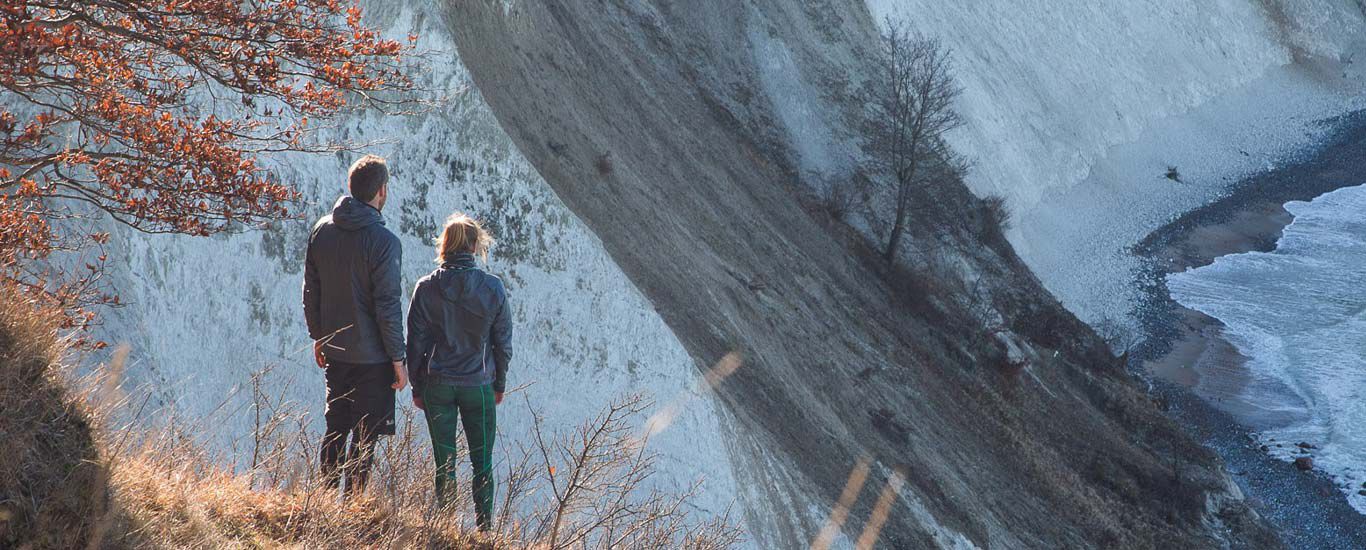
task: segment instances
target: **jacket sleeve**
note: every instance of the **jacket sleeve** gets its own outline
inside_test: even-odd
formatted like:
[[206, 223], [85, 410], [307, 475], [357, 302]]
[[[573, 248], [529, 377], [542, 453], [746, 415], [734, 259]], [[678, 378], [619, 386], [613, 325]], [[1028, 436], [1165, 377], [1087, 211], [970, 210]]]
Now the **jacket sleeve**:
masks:
[[490, 330], [491, 344], [495, 366], [495, 375], [493, 386], [495, 392], [504, 392], [506, 387], [506, 375], [512, 356], [512, 348], [511, 343], [512, 333], [510, 304], [503, 286], [499, 285], [498, 289], [502, 297], [501, 304], [495, 316]]
[[381, 240], [373, 260], [371, 276], [373, 301], [375, 309], [375, 316], [383, 346], [391, 361], [403, 361], [405, 357], [401, 300], [401, 245], [397, 237], [386, 233], [386, 238]]
[[427, 372], [428, 363], [431, 359], [428, 354], [433, 344], [432, 328], [421, 299], [421, 281], [414, 290], [410, 304], [407, 327], [407, 356], [409, 360], [409, 374], [414, 394], [420, 396]]
[[311, 233], [306, 251], [303, 284], [303, 303], [305, 320], [310, 338], [316, 341], [325, 337], [321, 321], [321, 282], [318, 270], [314, 262], [313, 244], [315, 233]]

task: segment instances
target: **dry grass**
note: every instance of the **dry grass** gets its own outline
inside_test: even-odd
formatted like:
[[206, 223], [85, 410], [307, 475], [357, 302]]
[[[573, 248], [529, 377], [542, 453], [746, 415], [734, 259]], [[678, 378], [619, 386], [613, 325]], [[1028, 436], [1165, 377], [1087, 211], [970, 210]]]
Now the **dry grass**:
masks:
[[[245, 474], [234, 474], [211, 460], [182, 429], [172, 426], [150, 432], [116, 428], [113, 420], [125, 402], [117, 390], [120, 363], [77, 379], [63, 363], [64, 341], [58, 336], [57, 319], [0, 289], [0, 392], [0, 482], [0, 548], [84, 548], [389, 547], [474, 548], [474, 538], [461, 532], [458, 514], [438, 513], [410, 498], [401, 506], [388, 506], [379, 496], [362, 505], [347, 505], [329, 497], [311, 478], [297, 475], [302, 465], [284, 459], [293, 446], [278, 446], [268, 462], [278, 470], [255, 469]], [[409, 476], [405, 489], [419, 493], [425, 488]], [[277, 475], [293, 469], [294, 477]], [[285, 430], [274, 432], [283, 439]]]
[[194, 424], [131, 429], [128, 413], [142, 407], [119, 390], [121, 356], [89, 376], [75, 378], [63, 365], [63, 346], [53, 318], [6, 294], [0, 296], [0, 438], [0, 548], [502, 548], [726, 548], [737, 542], [739, 533], [726, 517], [707, 518], [685, 513], [691, 493], [673, 494], [647, 488], [655, 462], [630, 422], [643, 405], [639, 398], [627, 398], [570, 431], [535, 433], [538, 444], [525, 449], [499, 473], [499, 512], [494, 535], [473, 534], [469, 491], [463, 491], [448, 510], [432, 507], [432, 464], [427, 444], [413, 430], [422, 420], [408, 418], [400, 435], [383, 439], [368, 497], [348, 504], [321, 485], [316, 475], [317, 438], [305, 414], [294, 410], [282, 399], [254, 391], [254, 408], [258, 413], [249, 466], [237, 471], [224, 466], [227, 457], [210, 454], [201, 443], [211, 434], [202, 418]]
[[0, 437], [5, 441], [0, 447], [0, 546], [7, 547], [29, 544], [36, 547], [81, 548], [94, 534], [95, 526], [87, 518], [104, 514], [108, 502], [106, 470], [101, 466], [88, 419], [63, 391], [58, 366], [62, 347], [56, 335], [57, 315], [39, 312], [13, 292], [0, 296]]
[[317, 486], [295, 491], [253, 487], [251, 476], [235, 475], [191, 461], [168, 460], [169, 455], [147, 453], [123, 462], [114, 469], [113, 482], [126, 524], [119, 531], [119, 546], [175, 548], [301, 547], [306, 548], [360, 548], [371, 547], [474, 548], [479, 540], [461, 529], [458, 514], [438, 514], [419, 507], [394, 507], [375, 497], [352, 505], [340, 502]]

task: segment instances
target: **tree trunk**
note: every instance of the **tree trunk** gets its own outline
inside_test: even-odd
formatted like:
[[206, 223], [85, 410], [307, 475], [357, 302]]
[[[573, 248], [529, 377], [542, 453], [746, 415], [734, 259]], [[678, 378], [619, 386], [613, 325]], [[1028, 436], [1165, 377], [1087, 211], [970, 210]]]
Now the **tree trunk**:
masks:
[[894, 263], [905, 227], [905, 222], [907, 206], [904, 198], [899, 197], [894, 226], [893, 226], [887, 247], [884, 253], [884, 257], [888, 263]]
[[899, 169], [896, 174], [897, 180], [897, 194], [895, 219], [887, 247], [884, 253], [884, 257], [889, 264], [894, 263], [905, 228], [910, 199], [910, 190], [919, 162], [917, 157], [923, 123], [923, 115], [917, 117], [917, 121], [911, 133], [910, 142], [904, 152], [908, 161], [907, 165], [904, 170]]

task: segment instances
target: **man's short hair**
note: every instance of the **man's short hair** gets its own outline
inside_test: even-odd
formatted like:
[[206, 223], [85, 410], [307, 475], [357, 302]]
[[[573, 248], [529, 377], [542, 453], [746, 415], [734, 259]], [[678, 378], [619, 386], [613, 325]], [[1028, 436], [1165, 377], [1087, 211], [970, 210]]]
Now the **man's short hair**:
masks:
[[376, 155], [365, 155], [353, 163], [349, 170], [349, 191], [354, 198], [363, 202], [371, 202], [388, 181], [388, 172], [386, 160]]

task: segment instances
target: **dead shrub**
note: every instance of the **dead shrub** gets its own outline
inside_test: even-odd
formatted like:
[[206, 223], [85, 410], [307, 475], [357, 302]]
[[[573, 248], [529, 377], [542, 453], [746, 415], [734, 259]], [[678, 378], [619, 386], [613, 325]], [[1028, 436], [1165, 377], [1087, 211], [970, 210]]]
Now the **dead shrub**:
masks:
[[1013, 215], [1005, 198], [999, 195], [990, 195], [982, 199], [982, 207], [986, 223], [1000, 233], [1005, 233], [1012, 227], [1013, 219]]
[[597, 156], [594, 162], [594, 166], [598, 174], [605, 177], [613, 173], [614, 167], [610, 152], [606, 152]]

